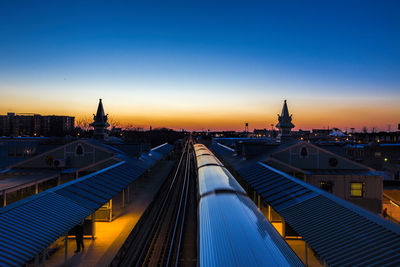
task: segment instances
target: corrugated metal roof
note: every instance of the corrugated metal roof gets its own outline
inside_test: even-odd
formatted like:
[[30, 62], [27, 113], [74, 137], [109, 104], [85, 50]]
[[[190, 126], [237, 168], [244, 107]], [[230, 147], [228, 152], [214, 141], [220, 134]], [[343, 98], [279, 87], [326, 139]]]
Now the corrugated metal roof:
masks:
[[23, 265], [24, 263], [32, 258], [59, 237], [64, 234], [81, 220], [91, 214], [93, 211], [78, 204], [74, 201], [53, 192], [49, 193], [37, 195], [30, 200], [21, 205], [8, 210], [0, 215], [0, 248], [0, 264], [7, 266]]
[[[237, 163], [231, 166], [260, 194], [263, 199], [275, 209], [296, 232], [300, 234], [320, 257], [332, 266], [368, 266], [372, 265], [379, 266], [392, 266], [400, 264], [400, 227], [376, 215], [353, 204], [288, 175], [260, 162], [253, 162], [244, 167]], [[222, 149], [216, 146], [216, 152], [229, 162], [228, 153], [219, 153]]]
[[199, 212], [200, 216], [199, 224], [200, 238], [199, 242], [200, 260], [200, 266], [304, 266], [291, 249], [248, 197], [232, 194], [218, 194], [216, 195], [211, 195], [201, 198], [199, 205]]
[[[9, 205], [0, 209], [0, 265], [21, 265], [30, 260], [58, 238], [63, 235], [84, 218], [91, 214], [125, 188], [143, 173], [147, 167], [153, 165], [155, 161], [154, 157], [149, 157], [148, 161], [132, 159], [127, 162], [123, 161], [96, 172], [61, 185]], [[163, 146], [159, 152], [164, 153], [171, 149], [169, 146]]]
[[164, 156], [168, 154], [170, 152], [171, 152], [174, 147], [174, 146], [171, 145], [167, 143], [165, 143], [161, 145], [150, 150], [151, 152], [155, 152], [160, 154]]

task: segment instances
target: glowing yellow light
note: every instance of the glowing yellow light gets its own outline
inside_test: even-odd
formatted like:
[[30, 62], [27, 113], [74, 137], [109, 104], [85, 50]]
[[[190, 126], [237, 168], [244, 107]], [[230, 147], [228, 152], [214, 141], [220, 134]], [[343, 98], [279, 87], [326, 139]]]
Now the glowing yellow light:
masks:
[[379, 143], [380, 141], [378, 138], [377, 142]]
[[388, 158], [384, 158], [384, 162], [387, 162], [388, 160]]
[[390, 203], [396, 206], [396, 207], [400, 207], [399, 205], [391, 200], [390, 199]]

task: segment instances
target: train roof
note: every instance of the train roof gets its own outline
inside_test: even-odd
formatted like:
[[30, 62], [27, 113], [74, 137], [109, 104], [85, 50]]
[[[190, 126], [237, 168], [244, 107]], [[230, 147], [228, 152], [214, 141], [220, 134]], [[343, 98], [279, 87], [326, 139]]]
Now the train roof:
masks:
[[199, 242], [200, 252], [199, 254], [200, 266], [303, 266], [303, 264], [278, 233], [248, 197], [241, 195], [220, 193], [222, 194], [210, 195], [201, 198], [199, 205]]
[[197, 167], [199, 168], [210, 165], [222, 166], [221, 162], [214, 156], [212, 155], [203, 155], [205, 154], [196, 157], [197, 161]]
[[246, 194], [245, 190], [241, 187], [234, 177], [233, 177], [226, 171], [224, 167], [217, 166], [213, 166], [209, 165], [211, 166], [206, 166], [199, 168], [198, 173], [199, 188], [199, 192], [200, 196], [211, 193], [217, 191], [229, 191], [238, 193], [242, 194]]

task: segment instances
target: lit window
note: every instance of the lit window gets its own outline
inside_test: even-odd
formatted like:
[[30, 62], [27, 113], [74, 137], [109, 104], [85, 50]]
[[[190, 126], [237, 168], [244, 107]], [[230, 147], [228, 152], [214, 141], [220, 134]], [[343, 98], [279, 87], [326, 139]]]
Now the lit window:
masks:
[[351, 197], [363, 197], [363, 188], [364, 184], [359, 182], [354, 182], [352, 183], [351, 184], [351, 190], [350, 188]]
[[375, 157], [378, 158], [382, 156], [381, 152], [375, 152]]

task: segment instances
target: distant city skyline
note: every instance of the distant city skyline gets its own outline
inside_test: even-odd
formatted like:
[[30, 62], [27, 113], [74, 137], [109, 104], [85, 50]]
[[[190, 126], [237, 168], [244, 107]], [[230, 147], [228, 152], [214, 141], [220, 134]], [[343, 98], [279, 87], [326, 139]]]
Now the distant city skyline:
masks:
[[400, 1], [387, 1], [383, 4], [376, 1], [339, 1], [332, 3], [313, 1], [302, 3], [291, 1], [287, 4], [245, 2], [215, 3], [211, 2], [168, 4], [150, 4], [70, 1], [66, 3], [47, 1], [9, 1], [0, 3], [0, 115], [8, 112], [49, 114], [75, 116], [77, 120], [91, 118], [97, 107], [98, 99], [102, 97], [105, 110], [113, 120], [124, 126], [202, 130], [243, 130], [246, 121], [250, 128], [271, 128], [271, 124], [275, 125], [284, 100], [288, 100], [289, 111], [293, 116], [294, 130], [333, 127], [350, 130], [351, 126], [360, 131], [365, 125], [370, 130], [374, 127], [378, 130], [396, 130], [400, 119]]

